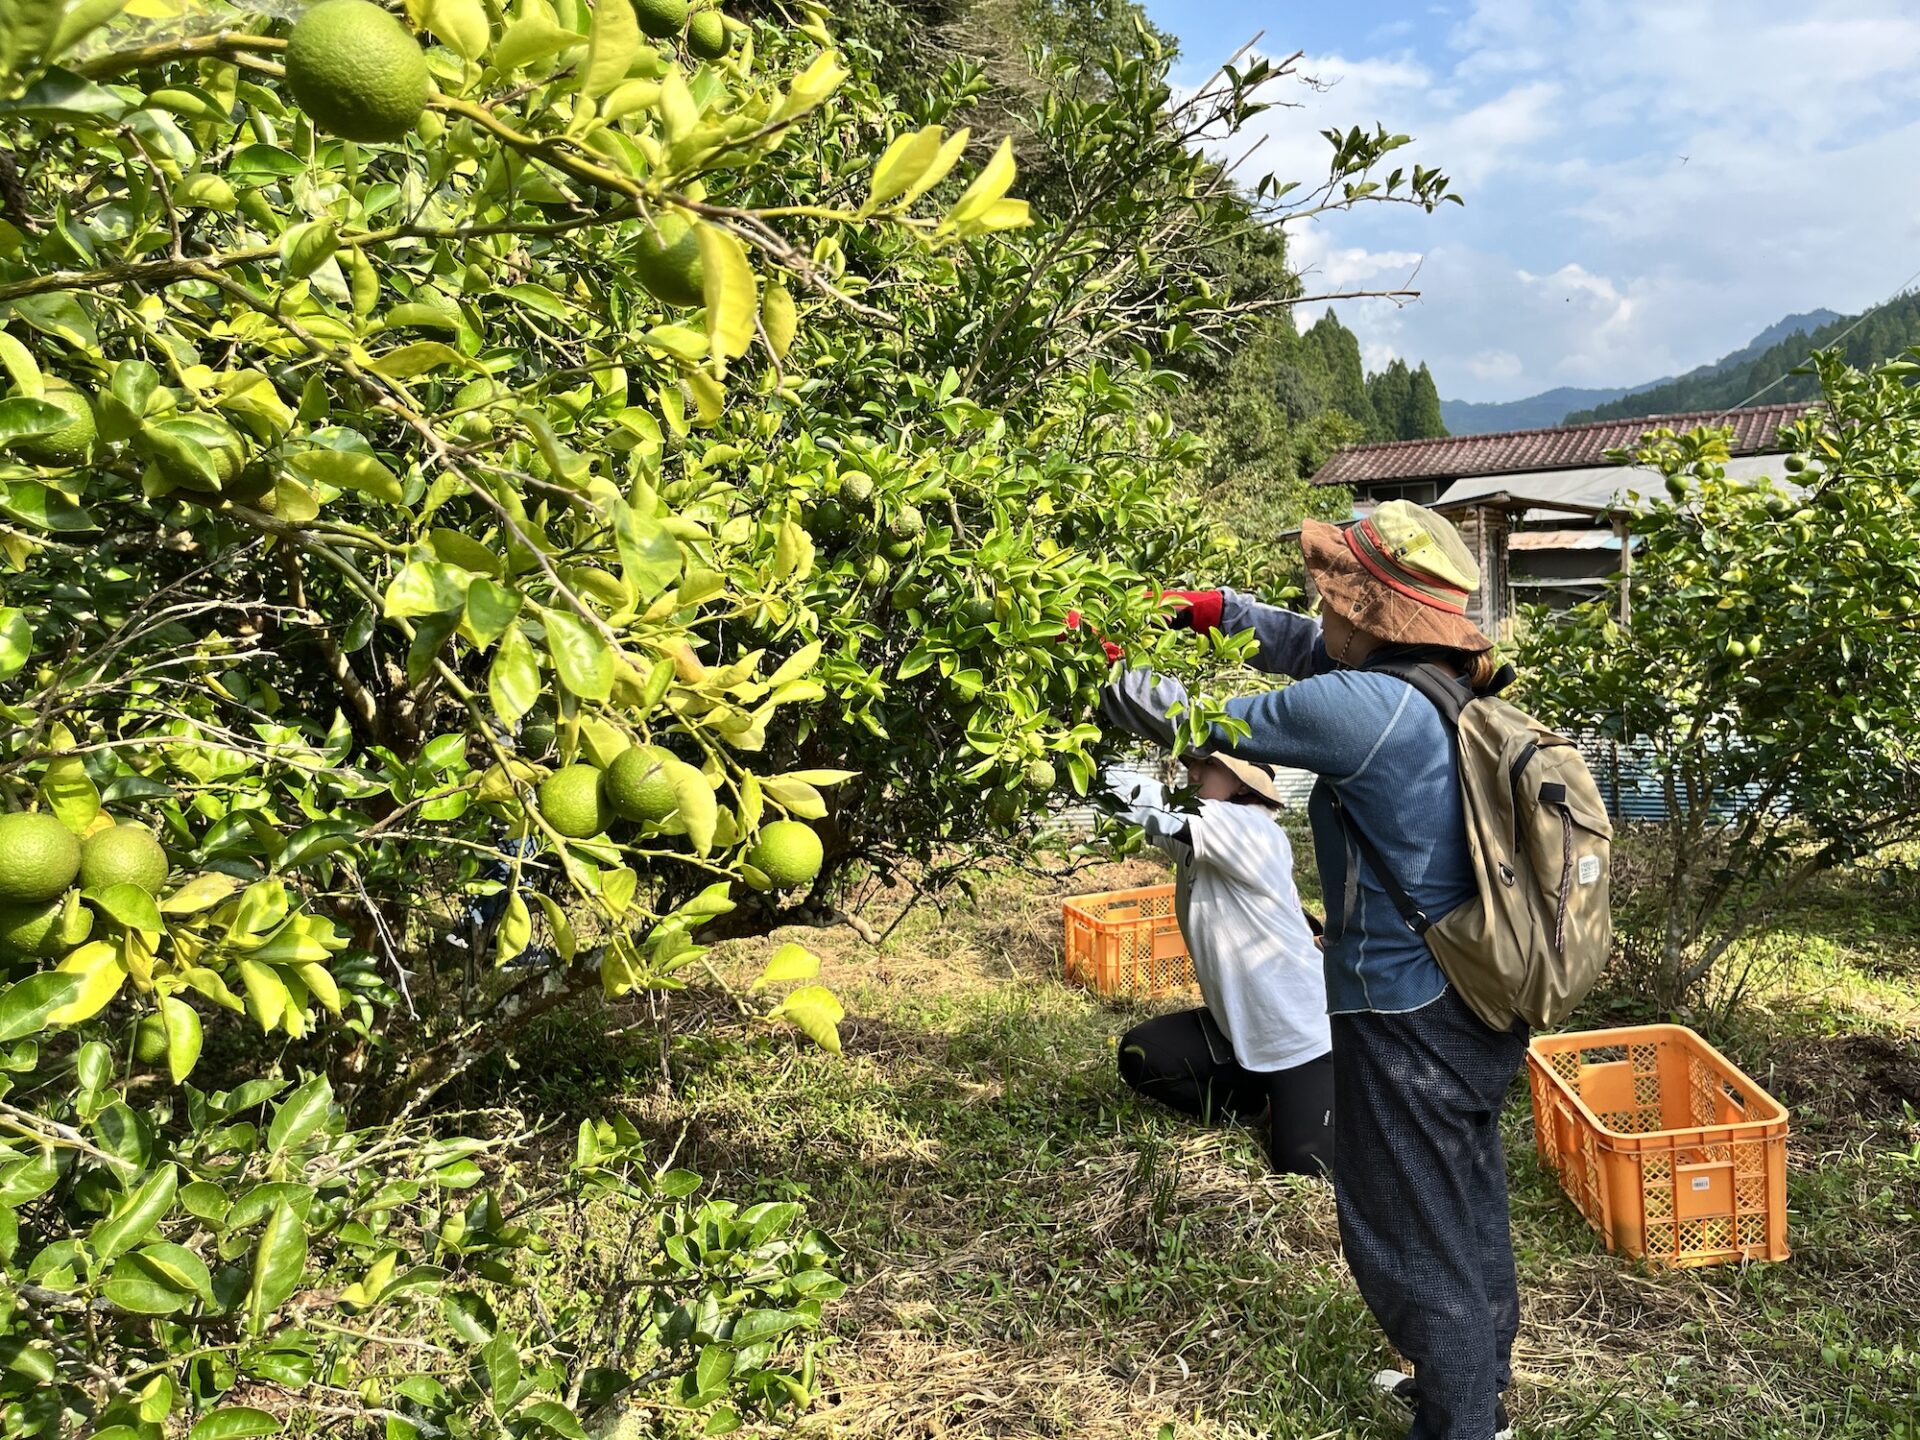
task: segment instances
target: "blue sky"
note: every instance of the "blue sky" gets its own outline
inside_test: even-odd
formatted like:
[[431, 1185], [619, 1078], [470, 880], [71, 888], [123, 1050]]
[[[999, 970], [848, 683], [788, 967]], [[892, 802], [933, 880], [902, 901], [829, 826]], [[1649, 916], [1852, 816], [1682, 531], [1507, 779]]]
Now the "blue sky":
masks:
[[1289, 105], [1259, 117], [1259, 170], [1307, 180], [1325, 173], [1323, 128], [1380, 122], [1416, 138], [1410, 156], [1445, 169], [1468, 203], [1430, 216], [1393, 206], [1323, 219], [1290, 233], [1315, 291], [1392, 288], [1412, 280], [1419, 302], [1349, 301], [1337, 307], [1376, 367], [1395, 355], [1430, 364], [1445, 397], [1499, 401], [1559, 385], [1632, 385], [1718, 358], [1785, 314], [1824, 307], [1850, 313], [1881, 301], [1920, 268], [1920, 0], [1277, 0], [1145, 0], [1153, 21], [1182, 39], [1181, 80], [1192, 86], [1259, 31], [1261, 52], [1278, 57], [1305, 50], [1304, 73], [1323, 83], [1276, 90]]

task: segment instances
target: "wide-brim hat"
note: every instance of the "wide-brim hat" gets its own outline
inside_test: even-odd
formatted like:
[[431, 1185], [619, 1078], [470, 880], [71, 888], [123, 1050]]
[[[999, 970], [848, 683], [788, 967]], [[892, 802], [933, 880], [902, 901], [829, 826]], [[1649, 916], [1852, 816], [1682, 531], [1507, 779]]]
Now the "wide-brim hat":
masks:
[[1274, 773], [1269, 766], [1214, 752], [1208, 758], [1224, 767], [1238, 779], [1247, 788], [1277, 806], [1285, 807], [1285, 802], [1278, 793]]
[[1310, 577], [1326, 604], [1354, 626], [1391, 644], [1430, 645], [1478, 653], [1492, 649], [1494, 645], [1467, 616], [1467, 602], [1480, 585], [1479, 567], [1450, 521], [1404, 499], [1382, 503], [1371, 515], [1343, 527], [1310, 519], [1303, 521], [1301, 544]]

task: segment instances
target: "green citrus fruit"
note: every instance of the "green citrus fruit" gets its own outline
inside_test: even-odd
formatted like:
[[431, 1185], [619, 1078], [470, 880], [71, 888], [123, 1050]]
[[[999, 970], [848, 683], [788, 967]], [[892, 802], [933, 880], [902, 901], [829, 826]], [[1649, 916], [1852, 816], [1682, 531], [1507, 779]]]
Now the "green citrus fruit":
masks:
[[93, 911], [76, 903], [69, 915], [65, 896], [41, 902], [0, 905], [0, 953], [23, 957], [57, 959], [90, 935], [93, 920]]
[[643, 226], [635, 247], [633, 273], [646, 290], [667, 305], [693, 308], [704, 304], [704, 272], [693, 221], [675, 210], [656, 214], [652, 228]]
[[849, 512], [860, 515], [872, 514], [874, 498], [874, 484], [871, 478], [863, 474], [855, 473], [843, 478], [838, 491], [840, 503]]
[[598, 835], [608, 827], [611, 816], [602, 791], [602, 774], [596, 767], [586, 764], [574, 764], [558, 770], [539, 785], [537, 794], [541, 814], [556, 832], [571, 838], [582, 839]]
[[884, 555], [893, 560], [904, 560], [910, 557], [915, 553], [916, 545], [913, 539], [896, 539], [888, 541], [882, 548]]
[[67, 466], [79, 463], [86, 458], [97, 435], [95, 417], [87, 396], [65, 380], [49, 379], [40, 398], [43, 402], [54, 406], [69, 418], [58, 428], [21, 441], [16, 448], [20, 455], [33, 463], [50, 466]]
[[709, 9], [693, 14], [687, 26], [686, 46], [689, 53], [702, 60], [716, 60], [726, 55], [730, 47], [730, 40], [722, 16], [718, 11]]
[[887, 533], [890, 538], [896, 541], [912, 540], [919, 537], [924, 531], [924, 522], [921, 512], [914, 506], [910, 504], [902, 507], [888, 522]]
[[746, 857], [747, 863], [763, 873], [776, 889], [792, 889], [809, 883], [819, 874], [823, 861], [823, 846], [816, 832], [808, 825], [795, 821], [779, 821], [764, 827]]
[[863, 578], [866, 585], [877, 588], [885, 584], [891, 573], [891, 568], [886, 558], [879, 555], [870, 556], [865, 566]]
[[227, 498], [245, 505], [257, 506], [275, 492], [276, 478], [272, 465], [257, 461], [246, 465], [231, 479], [222, 484], [221, 493]]
[[486, 407], [503, 397], [505, 390], [493, 377], [483, 377], [469, 382], [456, 393], [452, 408], [457, 414], [451, 426], [458, 437], [471, 442], [485, 441], [493, 436], [496, 425], [493, 416]]
[[150, 1014], [141, 1018], [135, 1028], [134, 1055], [139, 1063], [151, 1066], [165, 1062], [168, 1057], [168, 1037], [164, 1022], [158, 1014]]
[[1024, 776], [1025, 783], [1029, 789], [1041, 791], [1051, 790], [1057, 782], [1057, 776], [1054, 764], [1043, 758], [1033, 760], [1026, 768]]
[[152, 452], [161, 474], [175, 486], [198, 491], [221, 491], [240, 474], [246, 463], [246, 444], [237, 431], [216, 415], [190, 415], [158, 422], [149, 427], [148, 434], [192, 442], [206, 452], [213, 466], [214, 478], [211, 485], [196, 463], [178, 450], [167, 448], [156, 442]]
[[843, 533], [846, 526], [846, 516], [842, 506], [837, 500], [827, 499], [815, 506], [809, 518], [810, 533], [819, 538], [835, 537]]
[[521, 729], [519, 740], [519, 748], [522, 754], [532, 758], [538, 758], [547, 754], [554, 746], [556, 735], [555, 724], [552, 715], [536, 712], [527, 717]]
[[5, 814], [0, 817], [0, 901], [35, 902], [50, 900], [68, 888], [80, 869], [81, 843], [58, 819], [46, 812]]
[[687, 23], [690, 8], [689, 0], [634, 0], [633, 7], [640, 30], [650, 38], [661, 39], [678, 34]]
[[609, 804], [616, 813], [627, 820], [657, 825], [667, 819], [677, 808], [677, 802], [669, 776], [662, 762], [667, 757], [654, 746], [635, 746], [619, 755], [607, 769], [604, 787]]
[[983, 597], [974, 597], [964, 601], [960, 608], [961, 617], [966, 624], [973, 627], [980, 627], [990, 624], [998, 618], [993, 602]]
[[366, 143], [391, 143], [403, 139], [417, 124], [427, 102], [430, 80], [425, 56], [415, 39], [392, 14], [369, 0], [322, 0], [302, 13], [290, 32], [285, 57], [286, 80], [295, 100], [321, 130], [345, 139]]
[[80, 876], [83, 889], [103, 890], [118, 884], [132, 884], [152, 895], [164, 887], [170, 867], [165, 852], [150, 830], [140, 825], [122, 824], [95, 832], [81, 845]]
[[1687, 482], [1684, 476], [1678, 475], [1669, 475], [1664, 482], [1670, 496], [1677, 501], [1685, 498], [1688, 490]]

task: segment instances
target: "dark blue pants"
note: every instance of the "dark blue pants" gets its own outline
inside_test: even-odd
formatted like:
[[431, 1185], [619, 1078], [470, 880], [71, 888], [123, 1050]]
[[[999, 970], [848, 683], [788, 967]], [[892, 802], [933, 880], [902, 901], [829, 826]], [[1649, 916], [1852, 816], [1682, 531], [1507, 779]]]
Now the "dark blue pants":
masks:
[[1505, 1095], [1525, 1056], [1527, 1028], [1493, 1032], [1450, 989], [1437, 1001], [1412, 1013], [1335, 1015], [1335, 1188], [1344, 1254], [1362, 1294], [1395, 1349], [1414, 1365], [1421, 1400], [1408, 1440], [1492, 1440], [1498, 1397], [1511, 1381], [1510, 1356], [1520, 1317], [1499, 1117]]

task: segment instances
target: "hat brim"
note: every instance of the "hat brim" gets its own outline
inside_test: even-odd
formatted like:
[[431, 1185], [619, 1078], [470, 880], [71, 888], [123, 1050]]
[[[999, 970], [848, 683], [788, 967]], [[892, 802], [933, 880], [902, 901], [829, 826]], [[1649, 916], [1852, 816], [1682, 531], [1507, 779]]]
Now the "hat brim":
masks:
[[1285, 802], [1279, 794], [1273, 774], [1266, 767], [1228, 755], [1215, 753], [1210, 758], [1223, 766], [1248, 789], [1277, 806], [1285, 808]]
[[1438, 646], [1476, 653], [1493, 649], [1493, 642], [1468, 618], [1425, 604], [1382, 583], [1359, 562], [1340, 526], [1307, 518], [1302, 525], [1301, 546], [1307, 569], [1317, 591], [1330, 608], [1360, 630], [1391, 644]]

